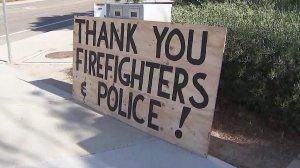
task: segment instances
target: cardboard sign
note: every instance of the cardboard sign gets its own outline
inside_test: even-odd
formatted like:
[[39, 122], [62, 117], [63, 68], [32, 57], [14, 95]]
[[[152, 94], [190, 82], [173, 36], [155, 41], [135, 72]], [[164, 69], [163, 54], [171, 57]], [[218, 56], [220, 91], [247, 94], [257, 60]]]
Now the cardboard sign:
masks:
[[98, 111], [111, 116], [143, 131], [201, 155], [207, 155], [210, 134], [216, 99], [226, 34], [226, 28], [205, 26], [134, 20], [97, 18], [89, 17], [75, 17], [74, 24], [74, 40], [73, 95], [75, 99], [79, 100]]

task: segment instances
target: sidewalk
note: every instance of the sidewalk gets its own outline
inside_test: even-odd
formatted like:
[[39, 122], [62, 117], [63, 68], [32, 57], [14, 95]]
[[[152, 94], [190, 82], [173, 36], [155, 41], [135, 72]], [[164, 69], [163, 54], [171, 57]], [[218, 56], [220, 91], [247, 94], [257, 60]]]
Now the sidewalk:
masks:
[[[90, 168], [109, 167], [124, 168], [147, 167], [151, 168], [156, 167], [172, 168], [189, 167], [207, 167], [214, 168], [233, 167], [211, 156], [206, 159], [201, 157], [147, 134], [107, 116], [101, 115], [85, 107], [73, 102], [71, 94], [46, 84], [48, 80], [58, 80], [55, 78], [51, 78], [47, 68], [50, 64], [57, 65], [62, 64], [68, 67], [72, 65], [72, 58], [60, 59], [49, 59], [44, 56], [48, 53], [59, 51], [72, 51], [72, 32], [69, 28], [65, 30], [55, 31], [46, 33], [13, 43], [12, 45], [14, 49], [13, 54], [15, 64], [32, 66], [32, 71], [38, 71], [43, 75], [38, 78], [28, 76], [14, 70], [10, 67], [0, 63], [0, 157], [0, 167], [11, 168], [9, 167], [28, 168]], [[5, 59], [5, 55], [1, 52], [0, 59]], [[39, 69], [35, 68], [35, 64], [42, 64]], [[2, 51], [4, 46], [0, 46]]]
[[141, 132], [138, 130], [109, 117], [98, 114], [73, 102], [70, 94], [43, 83], [42, 81], [37, 81], [23, 74], [16, 72], [6, 65], [0, 65], [0, 94], [0, 121], [1, 125], [0, 130], [0, 167], [36, 167], [45, 168], [59, 167], [64, 168], [68, 167], [77, 168], [116, 167], [126, 167], [130, 168], [135, 167], [201, 167], [230, 167], [230, 166], [212, 157], [205, 159], [154, 137]]
[[[37, 63], [43, 64], [47, 63], [48, 64], [72, 64], [72, 58], [54, 59], [50, 59], [45, 57], [47, 54], [55, 52], [64, 51], [72, 51], [73, 49], [72, 45], [73, 45], [72, 37], [73, 33], [71, 29], [73, 27], [66, 27], [65, 29], [53, 31], [34, 36], [21, 40], [11, 43], [12, 57], [13, 63], [22, 64], [33, 64], [31, 63], [39, 64]], [[5, 62], [8, 60], [7, 47], [6, 45], [0, 45], [0, 62]]]
[[[56, 59], [45, 57], [49, 54], [60, 52], [72, 52], [73, 48], [73, 36], [72, 27], [67, 27], [63, 29], [48, 32], [38, 35], [34, 36], [18, 41], [11, 43], [12, 53], [12, 65], [20, 71], [35, 77], [35, 79], [43, 80], [49, 84], [53, 84], [54, 80], [50, 80], [46, 81], [45, 79], [55, 79], [56, 81], [60, 81], [68, 83], [71, 83], [71, 74], [69, 74], [72, 67], [72, 57]], [[0, 45], [0, 63], [6, 63], [8, 59], [7, 53], [7, 49], [6, 45]], [[59, 88], [71, 93], [71, 87], [67, 88], [63, 88], [60, 84]]]

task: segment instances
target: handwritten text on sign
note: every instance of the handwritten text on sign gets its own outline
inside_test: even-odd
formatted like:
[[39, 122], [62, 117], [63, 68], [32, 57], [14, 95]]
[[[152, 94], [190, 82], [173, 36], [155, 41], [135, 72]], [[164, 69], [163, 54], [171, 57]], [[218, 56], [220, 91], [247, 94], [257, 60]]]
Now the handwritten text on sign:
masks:
[[116, 19], [109, 19], [85, 17], [75, 17], [74, 28], [74, 41], [73, 94], [76, 99], [80, 100], [99, 111], [112, 116], [137, 128], [199, 154], [206, 155], [207, 151], [218, 85], [226, 34], [226, 28], [156, 22], [152, 22]]

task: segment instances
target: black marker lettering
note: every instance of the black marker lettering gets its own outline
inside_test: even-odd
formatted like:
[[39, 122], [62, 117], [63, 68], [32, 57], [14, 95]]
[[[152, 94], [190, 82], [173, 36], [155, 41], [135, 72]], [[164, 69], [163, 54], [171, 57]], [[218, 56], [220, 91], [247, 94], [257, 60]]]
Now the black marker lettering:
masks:
[[159, 69], [160, 65], [161, 64], [149, 62], [146, 62], [146, 66], [150, 68], [149, 74], [148, 83], [147, 93], [151, 93], [152, 87], [152, 82], [153, 78], [154, 68]]
[[160, 128], [156, 125], [152, 123], [152, 119], [155, 118], [157, 119], [158, 115], [153, 110], [154, 106], [162, 107], [161, 106], [161, 102], [153, 99], [150, 99], [149, 111], [148, 116], [148, 125], [147, 125], [148, 127], [153, 129], [154, 130], [158, 131], [158, 128]]
[[201, 109], [206, 107], [208, 103], [209, 99], [208, 95], [203, 87], [203, 86], [198, 83], [198, 79], [203, 79], [204, 81], [207, 75], [203, 73], [198, 73], [194, 75], [193, 79], [193, 83], [196, 89], [200, 92], [203, 97], [203, 101], [199, 103], [195, 101], [194, 97], [192, 95], [189, 99], [191, 104], [196, 108]]
[[78, 72], [79, 68], [79, 64], [82, 64], [82, 60], [80, 60], [80, 56], [79, 53], [83, 53], [83, 49], [81, 48], [76, 48], [76, 69]]
[[128, 109], [128, 114], [127, 118], [130, 119], [131, 117], [132, 108], [133, 94], [132, 92], [129, 92], [129, 96]]
[[86, 94], [86, 81], [85, 81], [81, 83], [81, 93], [85, 98]]
[[157, 95], [164, 98], [168, 99], [170, 98], [170, 94], [163, 91], [162, 86], [164, 85], [168, 87], [169, 87], [169, 81], [164, 79], [164, 72], [171, 72], [173, 71], [173, 67], [171, 66], [161, 65], [160, 70], [159, 80], [158, 87]]
[[[130, 62], [130, 58], [128, 57], [123, 57], [125, 58], [121, 59], [118, 70], [118, 74], [120, 82], [125, 86], [129, 86], [130, 82], [130, 75], [128, 74], [124, 74], [122, 78], [122, 72], [123, 66], [125, 62]], [[124, 79], [125, 77], [125, 81]]]
[[[115, 86], [111, 86], [108, 91], [107, 96], [107, 105], [111, 112], [112, 111], [116, 111], [116, 110], [118, 106], [118, 92]], [[112, 93], [113, 91], [114, 93], [114, 99], [111, 99]], [[115, 102], [114, 103], [112, 106], [111, 101]]]
[[194, 31], [192, 30], [189, 31], [189, 36], [187, 52], [187, 58], [188, 62], [194, 65], [201, 65], [204, 61], [206, 57], [206, 53], [207, 41], [208, 32], [207, 31], [203, 31], [202, 38], [201, 48], [201, 52], [199, 58], [200, 59], [196, 59], [192, 58], [192, 53], [193, 37]]
[[98, 52], [97, 55], [97, 77], [104, 79], [103, 78], [103, 74], [100, 73], [100, 69], [102, 69], [102, 64], [100, 62], [101, 56], [103, 58], [104, 57], [104, 53]]
[[86, 45], [90, 44], [89, 43], [89, 35], [92, 35], [93, 39], [93, 46], [95, 46], [96, 42], [96, 21], [93, 21], [93, 27], [90, 31], [89, 20], [86, 20]]
[[88, 56], [88, 51], [86, 50], [84, 50], [84, 73], [87, 73], [87, 66], [88, 60], [87, 62]]
[[110, 59], [114, 59], [114, 55], [108, 54], [106, 54], [105, 69], [105, 73], [104, 77], [106, 81], [108, 77], [108, 71], [112, 71], [112, 66], [109, 65], [109, 61]]
[[102, 40], [104, 40], [106, 48], [108, 48], [108, 40], [106, 27], [106, 23], [104, 22], [103, 21], [102, 25], [98, 39], [97, 44], [98, 48], [99, 47]]
[[115, 61], [114, 74], [114, 80], [113, 80], [115, 84], [117, 81], [117, 77], [118, 69], [118, 65], [119, 57], [117, 56], [115, 56]]
[[95, 65], [97, 61], [96, 57], [96, 53], [94, 51], [90, 51], [89, 54], [89, 74], [95, 76], [96, 74], [95, 69]]
[[[107, 87], [105, 83], [98, 81], [98, 105], [100, 106], [101, 105], [100, 102], [100, 98], [105, 98], [107, 95]], [[102, 88], [101, 90], [102, 86], [104, 88], [104, 92], [102, 94]]]
[[157, 40], [156, 51], [156, 58], [160, 58], [161, 50], [161, 48], [162, 42], [167, 33], [169, 29], [168, 27], [164, 27], [164, 28], [161, 34], [159, 32], [157, 26], [153, 26], [154, 32]]
[[[183, 105], [185, 103], [184, 98], [182, 93], [182, 89], [187, 85], [188, 81], [188, 74], [185, 69], [180, 68], [176, 68], [175, 73], [174, 82], [174, 86], [173, 90], [172, 99], [174, 101], [176, 101], [177, 95], [178, 95], [180, 101]], [[183, 77], [183, 78], [182, 82], [179, 82], [180, 76], [181, 74]]]
[[126, 48], [126, 52], [129, 52], [130, 50], [130, 46], [131, 46], [133, 51], [134, 51], [135, 54], [137, 54], [137, 51], [135, 43], [133, 37], [133, 35], [137, 27], [137, 24], [133, 24], [132, 28], [131, 25], [131, 23], [128, 23], [127, 32], [127, 39]]
[[113, 45], [114, 41], [116, 41], [120, 51], [123, 51], [124, 43], [124, 23], [121, 23], [121, 30], [120, 37], [117, 30], [113, 22], [111, 22], [111, 26], [110, 39], [110, 49], [113, 49]]
[[120, 92], [119, 95], [120, 93], [119, 100], [118, 106], [119, 104], [118, 109], [118, 114], [124, 117], [126, 117], [126, 112], [122, 111], [122, 106], [123, 100], [122, 102], [123, 98], [123, 90], [124, 89], [120, 88]]
[[133, 88], [134, 88], [134, 81], [137, 80], [139, 81], [139, 84], [138, 89], [141, 90], [142, 90], [143, 80], [144, 75], [144, 71], [145, 61], [141, 61], [140, 72], [141, 73], [137, 74], [135, 73], [136, 67], [136, 59], [133, 59], [132, 66], [131, 80], [131, 84], [130, 87]]
[[85, 20], [83, 19], [75, 19], [75, 23], [78, 23], [79, 27], [78, 34], [79, 32], [79, 36], [78, 41], [80, 44], [82, 40], [81, 41], [82, 33], [82, 24], [85, 24]]
[[[185, 50], [185, 40], [183, 35], [180, 30], [176, 28], [177, 29], [172, 30], [169, 34], [166, 40], [165, 47], [165, 53], [167, 58], [173, 61], [177, 61], [181, 59], [184, 54]], [[176, 55], [172, 55], [170, 52], [171, 49], [172, 51], [172, 48], [170, 48], [170, 43], [172, 39], [175, 36], [173, 35], [177, 35], [180, 41], [180, 45], [181, 45], [179, 53]]]
[[134, 98], [132, 112], [133, 117], [135, 121], [141, 124], [143, 124], [145, 122], [143, 118], [138, 118], [136, 113], [137, 103], [139, 100], [144, 101], [144, 96], [139, 94], [140, 95], [138, 95]]

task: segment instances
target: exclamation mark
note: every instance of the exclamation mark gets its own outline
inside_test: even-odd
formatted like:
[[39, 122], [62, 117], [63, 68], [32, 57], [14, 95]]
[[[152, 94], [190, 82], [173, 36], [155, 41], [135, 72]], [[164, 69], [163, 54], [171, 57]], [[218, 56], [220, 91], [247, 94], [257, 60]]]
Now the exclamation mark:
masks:
[[[180, 120], [179, 127], [180, 128], [182, 128], [184, 122], [189, 114], [191, 110], [189, 107], [183, 107], [183, 108]], [[182, 131], [179, 129], [178, 128], [175, 132], [175, 135], [179, 140], [182, 136]]]

